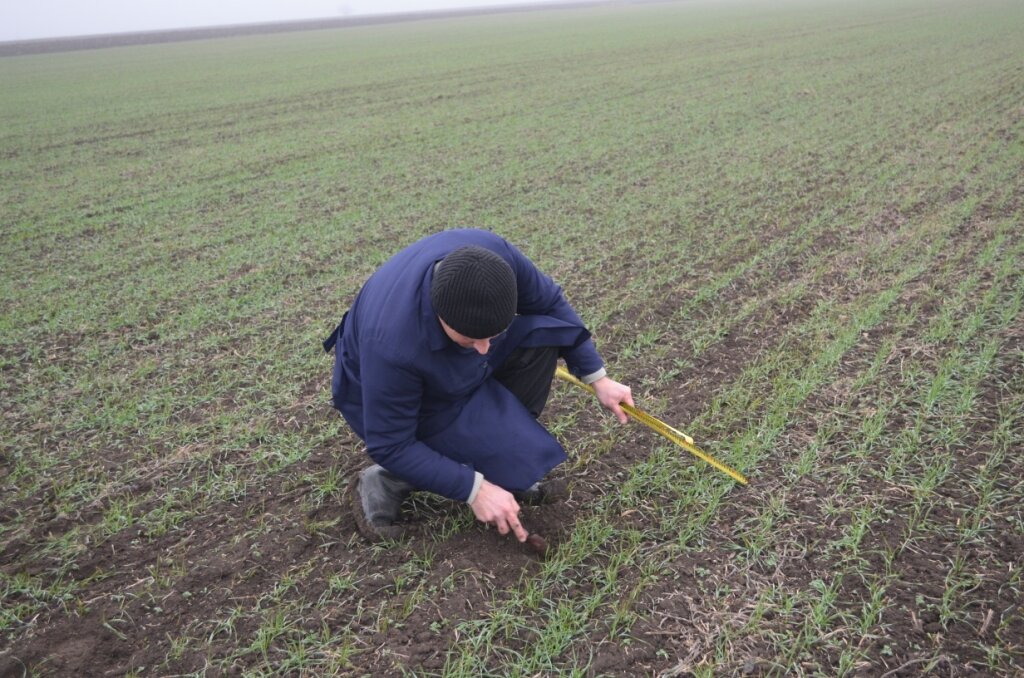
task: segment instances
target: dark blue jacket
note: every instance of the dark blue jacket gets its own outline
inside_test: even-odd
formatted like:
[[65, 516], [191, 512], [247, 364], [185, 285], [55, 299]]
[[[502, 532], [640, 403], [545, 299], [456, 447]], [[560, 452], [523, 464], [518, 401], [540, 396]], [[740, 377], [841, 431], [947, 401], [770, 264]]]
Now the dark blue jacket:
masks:
[[[472, 454], [443, 454], [424, 442], [451, 427], [471, 397], [492, 390], [480, 388], [513, 349], [519, 346], [558, 346], [570, 370], [579, 377], [599, 371], [604, 365], [579, 317], [566, 301], [560, 287], [506, 240], [486, 231], [468, 229], [447, 231], [426, 237], [396, 254], [369, 278], [324, 348], [336, 347], [336, 361], [332, 384], [333, 403], [366, 444], [372, 460], [419, 488], [464, 501], [473, 487], [474, 470], [480, 470], [489, 481], [499, 474], [507, 489], [524, 489], [564, 458], [564, 452], [557, 460], [549, 450], [544, 458], [531, 458], [531, 448], [543, 448], [542, 441], [519, 443], [516, 462], [495, 471], [477, 469]], [[508, 331], [494, 339], [486, 357], [453, 343], [444, 332], [432, 307], [430, 291], [435, 263], [452, 251], [468, 244], [484, 247], [500, 255], [515, 272], [518, 289], [517, 317]], [[543, 430], [534, 421], [509, 421], [508, 408], [493, 408], [502, 421], [488, 421], [489, 407], [474, 405], [472, 425], [484, 446], [497, 429], [510, 426], [525, 430], [529, 424]]]

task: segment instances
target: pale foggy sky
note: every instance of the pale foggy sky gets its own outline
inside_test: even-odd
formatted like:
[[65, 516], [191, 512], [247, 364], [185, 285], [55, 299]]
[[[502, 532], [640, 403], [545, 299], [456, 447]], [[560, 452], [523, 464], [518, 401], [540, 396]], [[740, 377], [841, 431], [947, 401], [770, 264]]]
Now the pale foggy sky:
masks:
[[366, 15], [520, 4], [541, 4], [557, 0], [0, 0], [0, 41], [22, 40], [39, 38], [157, 30], [165, 29]]

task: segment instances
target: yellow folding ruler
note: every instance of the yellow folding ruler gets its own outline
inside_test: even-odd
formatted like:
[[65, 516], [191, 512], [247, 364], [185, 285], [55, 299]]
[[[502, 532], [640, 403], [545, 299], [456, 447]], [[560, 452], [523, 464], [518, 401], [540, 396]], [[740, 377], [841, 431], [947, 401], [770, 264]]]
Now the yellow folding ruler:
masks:
[[[622, 402], [620, 405], [624, 412], [687, 451], [728, 475], [743, 485], [748, 485], [748, 480], [744, 475], [727, 465], [719, 461], [696, 446], [692, 438], [645, 412]], [[558, 365], [555, 372], [556, 376], [594, 394], [593, 387], [585, 384], [571, 374], [562, 365]]]

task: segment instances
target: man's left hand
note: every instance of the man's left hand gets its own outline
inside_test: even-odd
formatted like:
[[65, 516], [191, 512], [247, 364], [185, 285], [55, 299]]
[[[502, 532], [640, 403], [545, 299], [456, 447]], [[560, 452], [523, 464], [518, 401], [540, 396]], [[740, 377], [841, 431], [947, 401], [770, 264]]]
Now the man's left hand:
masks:
[[624, 424], [628, 421], [628, 417], [621, 407], [622, 403], [634, 406], [630, 388], [605, 376], [591, 384], [601, 404], [610, 411]]

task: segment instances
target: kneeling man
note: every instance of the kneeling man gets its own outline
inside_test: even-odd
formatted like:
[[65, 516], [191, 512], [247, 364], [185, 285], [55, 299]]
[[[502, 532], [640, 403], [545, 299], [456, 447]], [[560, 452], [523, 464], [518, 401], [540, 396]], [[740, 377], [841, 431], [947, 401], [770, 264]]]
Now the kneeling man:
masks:
[[571, 372], [595, 388], [599, 401], [623, 422], [627, 419], [619, 403], [633, 404], [630, 388], [610, 379], [583, 323], [564, 297], [560, 287], [506, 240], [486, 231], [468, 229], [447, 231], [426, 237], [396, 254], [371, 276], [323, 347], [336, 353], [332, 385], [333, 404], [365, 444], [375, 464], [363, 470], [350, 486], [357, 522], [364, 535], [372, 539], [397, 538], [403, 533], [397, 522], [402, 501], [413, 490], [429, 491], [469, 504], [478, 519], [524, 541], [528, 534], [519, 521], [519, 503], [539, 503], [552, 488], [541, 480], [567, 457], [562, 447], [536, 419], [546, 403], [557, 359], [562, 356]]

